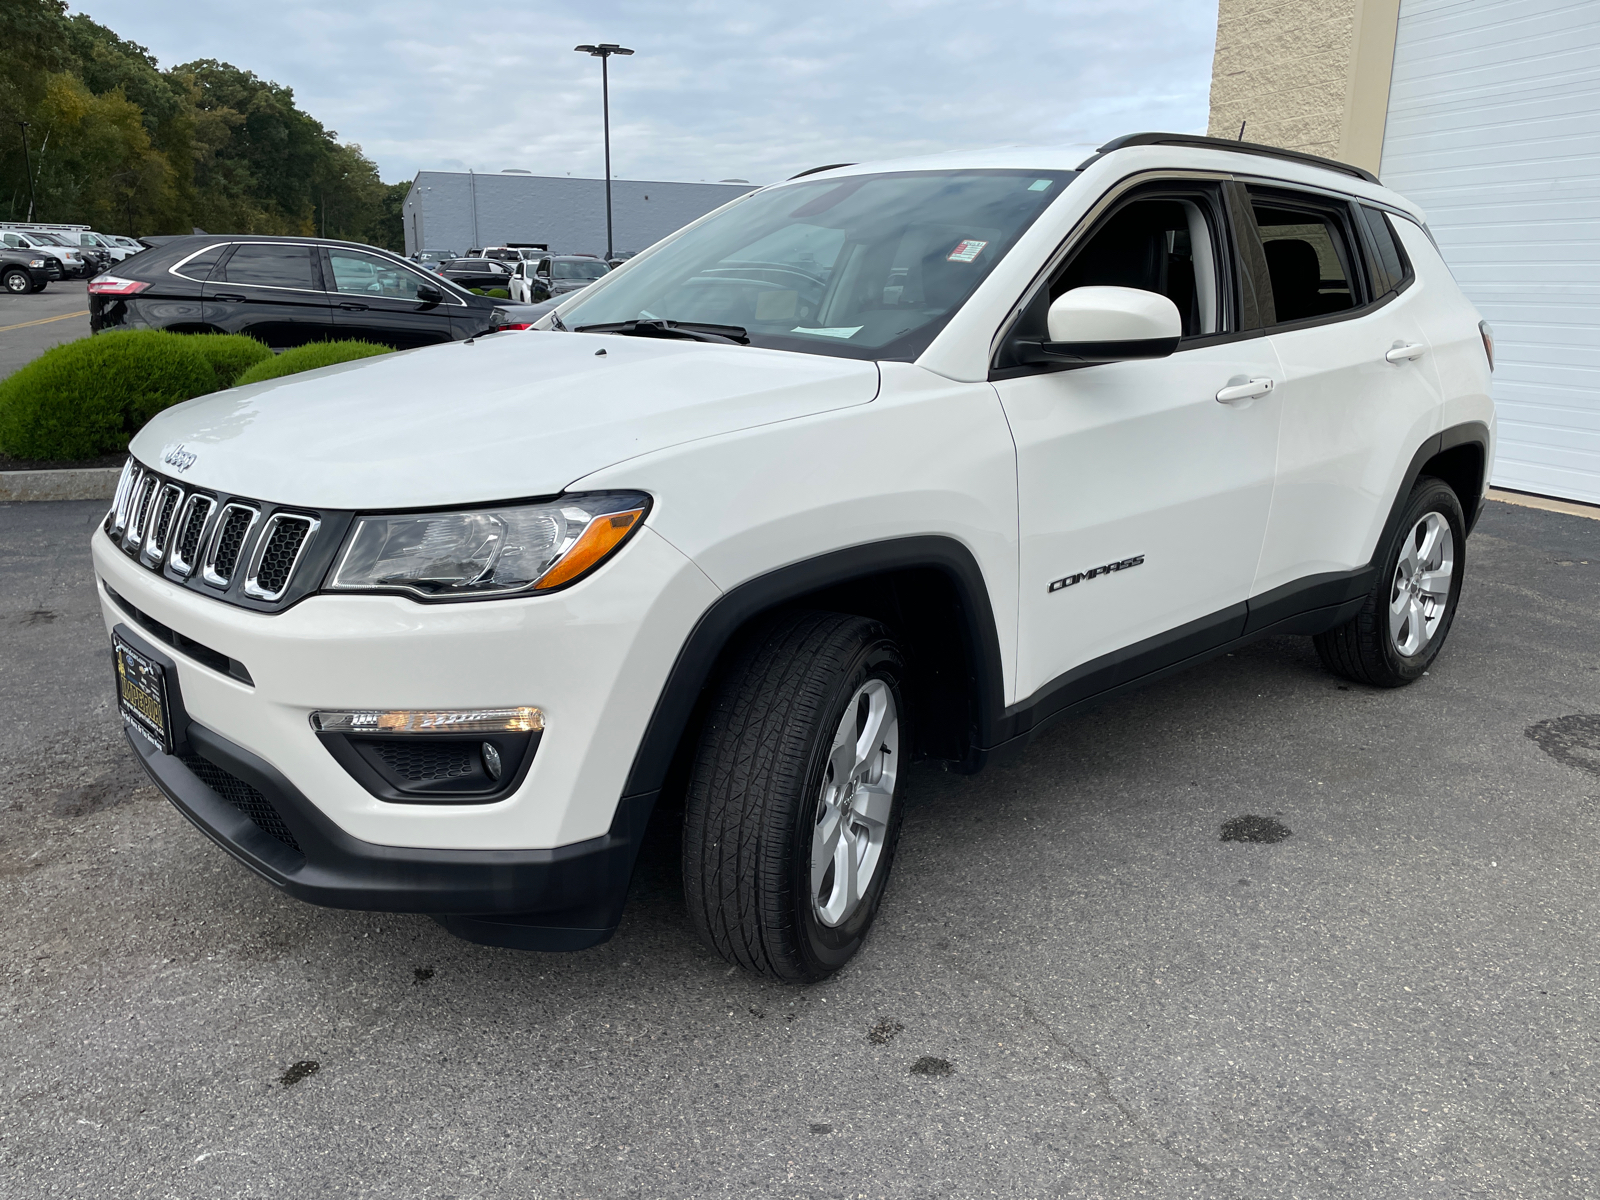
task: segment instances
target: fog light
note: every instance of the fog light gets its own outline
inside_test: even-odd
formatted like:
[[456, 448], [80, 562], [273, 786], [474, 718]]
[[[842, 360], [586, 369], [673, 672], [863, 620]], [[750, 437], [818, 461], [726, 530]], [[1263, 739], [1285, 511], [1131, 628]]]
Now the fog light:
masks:
[[486, 772], [492, 780], [498, 781], [502, 774], [502, 762], [500, 752], [492, 743], [484, 742], [481, 746], [481, 752]]
[[319, 732], [375, 734], [392, 733], [522, 733], [543, 731], [544, 721], [542, 710], [536, 707], [518, 707], [459, 710], [387, 710], [317, 711], [310, 714], [311, 727]]

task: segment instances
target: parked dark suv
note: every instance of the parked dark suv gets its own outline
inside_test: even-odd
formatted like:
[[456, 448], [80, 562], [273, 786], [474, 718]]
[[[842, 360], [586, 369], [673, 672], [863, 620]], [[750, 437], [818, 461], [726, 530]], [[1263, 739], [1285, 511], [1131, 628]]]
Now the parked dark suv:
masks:
[[469, 292], [390, 253], [364, 245], [318, 239], [239, 235], [196, 235], [172, 239], [94, 279], [88, 286], [92, 332], [121, 328], [152, 328], [186, 332], [212, 331], [249, 334], [277, 349], [337, 338], [354, 338], [406, 348], [464, 339], [506, 323], [507, 305]]

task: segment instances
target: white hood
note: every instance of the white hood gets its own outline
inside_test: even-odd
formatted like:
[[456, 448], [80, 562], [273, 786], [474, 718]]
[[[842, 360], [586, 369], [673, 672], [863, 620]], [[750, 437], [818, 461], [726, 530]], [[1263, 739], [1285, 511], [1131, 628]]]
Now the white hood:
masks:
[[574, 480], [626, 459], [688, 441], [869, 402], [877, 394], [879, 375], [873, 362], [691, 341], [527, 331], [382, 356], [201, 397], [159, 413], [131, 441], [138, 460], [191, 484], [273, 502], [333, 509], [408, 508], [556, 494]]

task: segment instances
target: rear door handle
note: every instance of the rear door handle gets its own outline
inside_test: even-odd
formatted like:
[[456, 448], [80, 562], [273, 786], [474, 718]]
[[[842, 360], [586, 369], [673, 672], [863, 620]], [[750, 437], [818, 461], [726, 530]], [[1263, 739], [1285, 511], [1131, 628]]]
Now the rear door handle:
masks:
[[340, 302], [339, 307], [344, 310], [351, 311], [367, 311], [370, 307], [365, 304], [353, 302]]
[[1385, 355], [1386, 362], [1396, 363], [1406, 360], [1413, 360], [1418, 358], [1426, 352], [1427, 346], [1420, 344], [1409, 344], [1397, 341]]
[[238, 294], [212, 294], [207, 299], [220, 302], [238, 303], [242, 303], [246, 301], [246, 296]]
[[1249, 378], [1241, 375], [1231, 378], [1226, 385], [1218, 391], [1215, 398], [1218, 402], [1229, 404], [1262, 396], [1271, 392], [1276, 384], [1272, 378]]

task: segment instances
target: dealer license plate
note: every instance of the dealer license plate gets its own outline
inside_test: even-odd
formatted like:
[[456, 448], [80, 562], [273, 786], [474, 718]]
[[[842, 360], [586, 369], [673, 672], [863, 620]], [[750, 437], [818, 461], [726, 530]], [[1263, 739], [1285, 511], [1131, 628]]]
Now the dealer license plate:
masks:
[[125, 722], [164, 752], [171, 753], [170, 725], [163, 668], [118, 638], [113, 638], [118, 688], [118, 705]]

